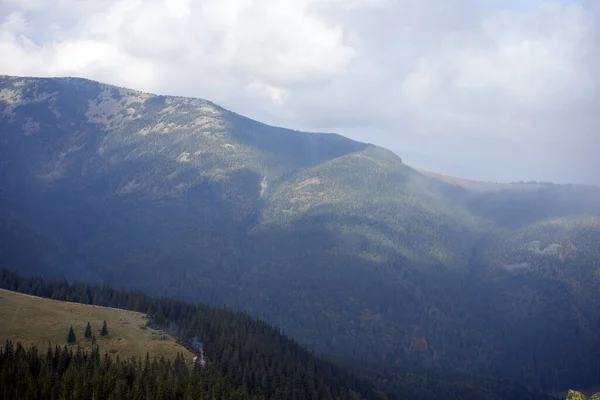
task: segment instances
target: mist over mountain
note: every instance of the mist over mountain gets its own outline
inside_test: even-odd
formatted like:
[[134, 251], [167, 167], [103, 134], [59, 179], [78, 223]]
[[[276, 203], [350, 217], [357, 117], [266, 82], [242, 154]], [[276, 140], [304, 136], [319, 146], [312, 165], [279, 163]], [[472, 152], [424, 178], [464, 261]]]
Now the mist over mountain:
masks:
[[268, 126], [233, 113], [205, 100], [153, 95], [75, 78], [26, 78], [0, 77], [0, 256], [3, 266], [25, 272], [93, 281], [242, 309], [275, 324], [309, 348], [341, 360], [359, 360], [392, 368], [413, 368], [505, 378], [547, 390], [560, 390], [578, 385], [596, 385], [600, 380], [600, 327], [598, 290], [600, 286], [600, 187], [538, 183], [493, 184], [469, 181], [417, 170], [390, 151], [333, 134], [306, 133]]

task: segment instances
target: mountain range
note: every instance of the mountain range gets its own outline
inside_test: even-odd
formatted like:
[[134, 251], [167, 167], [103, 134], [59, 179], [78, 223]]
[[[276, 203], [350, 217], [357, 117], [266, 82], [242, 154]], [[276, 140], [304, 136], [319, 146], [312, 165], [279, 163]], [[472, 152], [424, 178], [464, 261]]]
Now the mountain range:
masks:
[[30, 78], [2, 76], [0, 80], [0, 265], [27, 273], [97, 282], [243, 310], [273, 323], [306, 346], [360, 370], [367, 365], [400, 370], [408, 369], [490, 376], [512, 380], [549, 391], [596, 385], [600, 382], [600, 298], [600, 187], [530, 182], [503, 184], [475, 182], [428, 172], [406, 165], [399, 156], [385, 149], [333, 134], [309, 133], [268, 126], [239, 115], [205, 100], [149, 94], [77, 78]]

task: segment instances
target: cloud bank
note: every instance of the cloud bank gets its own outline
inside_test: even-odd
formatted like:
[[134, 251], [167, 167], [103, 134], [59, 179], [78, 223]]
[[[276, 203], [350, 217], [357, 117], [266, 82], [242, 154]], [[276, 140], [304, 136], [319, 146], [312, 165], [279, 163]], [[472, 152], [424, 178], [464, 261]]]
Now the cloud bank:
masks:
[[413, 164], [438, 171], [482, 180], [543, 180], [600, 184], [600, 22], [600, 1], [401, 0], [4, 0], [0, 5], [0, 74], [54, 76], [80, 76], [146, 91], [205, 98], [263, 122], [305, 130], [330, 131], [388, 147]]

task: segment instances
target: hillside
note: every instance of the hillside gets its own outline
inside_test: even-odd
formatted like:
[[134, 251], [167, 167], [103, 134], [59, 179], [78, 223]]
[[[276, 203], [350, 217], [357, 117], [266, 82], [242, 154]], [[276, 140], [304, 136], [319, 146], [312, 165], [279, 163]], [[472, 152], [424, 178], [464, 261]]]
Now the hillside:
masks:
[[[113, 356], [119, 355], [122, 359], [133, 357], [144, 358], [148, 353], [159, 358], [163, 355], [166, 359], [175, 360], [178, 354], [183, 355], [184, 359], [191, 365], [194, 354], [184, 347], [176, 343], [176, 339], [167, 333], [147, 327], [147, 320], [145, 314], [112, 308], [52, 300], [0, 289], [0, 340], [3, 344], [6, 340], [22, 343], [25, 347], [33, 345], [43, 349], [50, 343], [61, 347], [67, 344], [67, 333], [72, 325], [80, 347], [90, 350], [92, 346], [91, 340], [85, 340], [84, 335], [87, 323], [90, 322], [101, 354], [108, 353]], [[103, 338], [100, 333], [103, 321], [107, 322], [110, 334]]]
[[332, 134], [305, 133], [260, 124], [204, 100], [148, 94], [81, 79], [1, 77], [0, 82], [0, 182], [0, 258], [4, 266], [28, 273], [98, 282], [248, 311], [274, 324], [311, 349], [350, 363], [367, 361], [386, 367], [414, 368], [506, 378], [554, 391], [596, 385], [600, 380], [595, 361], [600, 355], [599, 299], [594, 294], [598, 284], [600, 188], [542, 183], [503, 185], [483, 184], [426, 173], [407, 166], [392, 152]]
[[[11, 271], [0, 270], [0, 287], [13, 290], [0, 289], [3, 312], [2, 317], [8, 321], [2, 330], [18, 342], [6, 341], [0, 352], [0, 393], [5, 398], [19, 398], [18, 393], [28, 392], [27, 398], [47, 398], [62, 392], [62, 397], [77, 399], [105, 397], [126, 398], [202, 398], [207, 395], [212, 398], [250, 399], [391, 399], [439, 400], [460, 398], [464, 400], [549, 400], [548, 396], [509, 382], [465, 376], [456, 377], [402, 372], [389, 375], [380, 382], [381, 376], [358, 377], [324, 359], [316, 357], [272, 327], [245, 314], [188, 303], [173, 299], [150, 297], [138, 292], [117, 291], [105, 285], [91, 286], [83, 283], [23, 277]], [[76, 344], [53, 347], [42, 341], [56, 334], [55, 343], [65, 339], [57, 331], [76, 316], [87, 318], [98, 317], [119, 318], [118, 323], [124, 326], [122, 318], [146, 315], [151, 323], [150, 331], [161, 329], [176, 333], [178, 341], [202, 356], [204, 366], [191, 365], [188, 351], [171, 343], [162, 345], [129, 326], [111, 327], [107, 338], [99, 338], [96, 345], [80, 341]], [[128, 349], [117, 346], [131, 337], [138, 343], [127, 342]], [[117, 347], [116, 354], [109, 350], [103, 357], [100, 349]], [[54, 300], [28, 295], [33, 293], [58, 299]], [[23, 380], [23, 369], [31, 371]], [[168, 358], [176, 353], [175, 359]]]
[[[13, 290], [2, 292], [19, 307], [5, 314], [9, 319], [7, 330], [25, 343], [34, 343], [41, 334], [39, 326], [46, 321], [46, 317], [36, 313], [48, 303], [60, 310], [53, 315], [64, 315], [63, 307], [85, 316], [97, 310], [115, 316], [148, 315], [154, 327], [176, 333], [177, 340], [202, 355], [206, 363], [202, 368], [193, 367], [183, 358], [176, 356], [175, 361], [162, 359], [162, 354], [151, 354], [145, 363], [156, 364], [160, 360], [163, 371], [159, 380], [174, 380], [181, 390], [185, 390], [185, 379], [200, 379], [199, 384], [218, 398], [243, 398], [254, 397], [268, 399], [290, 398], [357, 399], [379, 399], [380, 395], [374, 391], [373, 386], [325, 360], [316, 357], [272, 327], [245, 314], [223, 309], [213, 309], [201, 304], [193, 304], [170, 298], [149, 297], [139, 292], [116, 290], [106, 285], [96, 286], [62, 280], [47, 281], [37, 277], [27, 278], [6, 270], [0, 270], [0, 288]], [[109, 327], [109, 339], [98, 338], [99, 347], [89, 348], [87, 358], [80, 356], [80, 349], [56, 346], [57, 357], [94, 363], [89, 367], [97, 369], [105, 362], [99, 358], [109, 358], [110, 350], [103, 357], [98, 348], [125, 340], [132, 329]], [[120, 358], [129, 351], [132, 355], [145, 344], [159, 352], [180, 351], [181, 347], [144, 343], [132, 344], [131, 350], [117, 349], [116, 360], [126, 361], [129, 369], [140, 369], [138, 362], [147, 357], [124, 359]], [[4, 351], [7, 356], [15, 356], [15, 352], [7, 342]], [[34, 348], [33, 353], [44, 352], [46, 345]], [[143, 367], [143, 379], [148, 380], [147, 367]], [[57, 300], [41, 299], [30, 294], [49, 297]], [[33, 320], [28, 322], [22, 317], [21, 311]], [[61, 363], [48, 371], [54, 375]], [[181, 398], [172, 393], [164, 398]], [[85, 376], [87, 372], [77, 370], [73, 374], [81, 373]], [[114, 391], [114, 383], [106, 383]], [[145, 335], [131, 334], [143, 339]], [[117, 368], [124, 366], [115, 361]], [[68, 367], [63, 364], [62, 374]], [[123, 338], [115, 337], [123, 332]], [[171, 368], [182, 369], [179, 373]], [[131, 386], [133, 378], [126, 384]], [[120, 372], [127, 376], [130, 372]], [[18, 291], [25, 294], [12, 293]]]

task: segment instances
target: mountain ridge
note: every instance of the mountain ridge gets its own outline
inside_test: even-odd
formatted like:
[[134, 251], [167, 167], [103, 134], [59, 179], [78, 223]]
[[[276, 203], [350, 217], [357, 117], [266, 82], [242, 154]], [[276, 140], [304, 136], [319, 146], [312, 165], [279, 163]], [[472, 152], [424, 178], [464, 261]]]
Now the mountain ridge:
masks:
[[[0, 207], [0, 231], [4, 240], [0, 252], [4, 265], [30, 273], [61, 274], [70, 278], [100, 281], [247, 310], [275, 324], [318, 352], [392, 365], [494, 375], [538, 386], [596, 383], [596, 376], [577, 377], [596, 357], [586, 345], [598, 339], [595, 309], [599, 301], [591, 296], [600, 276], [596, 277], [599, 233], [600, 189], [555, 185], [526, 186], [528, 190], [475, 190], [423, 174], [390, 151], [332, 134], [305, 133], [267, 126], [198, 99], [152, 95], [84, 80], [14, 78], [0, 79], [0, 159]], [[580, 331], [558, 330], [544, 314], [543, 303], [552, 304], [561, 327], [580, 326]], [[571, 350], [558, 356], [542, 349], [561, 342]], [[519, 310], [536, 322], [534, 327], [523, 323]], [[559, 359], [569, 360], [565, 369]], [[23, 243], [34, 243], [29, 251]]]

